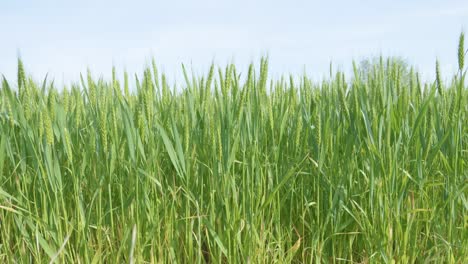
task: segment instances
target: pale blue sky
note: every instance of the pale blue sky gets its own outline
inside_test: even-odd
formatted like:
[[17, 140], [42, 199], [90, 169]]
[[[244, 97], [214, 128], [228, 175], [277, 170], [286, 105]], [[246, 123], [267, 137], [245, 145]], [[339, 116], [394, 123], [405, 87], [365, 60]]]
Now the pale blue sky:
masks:
[[65, 1], [1, 0], [0, 5], [0, 72], [12, 81], [16, 81], [16, 59], [19, 52], [29, 73], [39, 80], [48, 72], [58, 83], [78, 80], [80, 72], [86, 72], [87, 66], [96, 74], [109, 78], [113, 64], [120, 70], [127, 69], [131, 72], [140, 72], [153, 55], [157, 62], [173, 79], [180, 76], [180, 63], [191, 64], [196, 73], [205, 72], [212, 61], [222, 66], [231, 61], [244, 68], [251, 61], [257, 62], [262, 55], [269, 54], [271, 74], [275, 76], [284, 73], [300, 73], [304, 71], [318, 79], [328, 73], [329, 61], [345, 70], [350, 68], [352, 60], [379, 54], [402, 56], [419, 68], [426, 78], [432, 78], [436, 56], [440, 60], [444, 74], [455, 72], [458, 35], [468, 24], [468, 1], [458, 0], [433, 1], [429, 0], [357, 1], [353, 0], [329, 1], [168, 1], [108, 1]]

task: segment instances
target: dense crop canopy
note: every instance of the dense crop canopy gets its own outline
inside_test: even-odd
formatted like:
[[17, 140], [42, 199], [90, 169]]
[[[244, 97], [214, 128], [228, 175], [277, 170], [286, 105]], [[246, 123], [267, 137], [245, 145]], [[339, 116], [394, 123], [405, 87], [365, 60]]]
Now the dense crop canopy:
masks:
[[383, 59], [370, 70], [364, 71], [356, 65], [352, 79], [338, 72], [322, 83], [314, 83], [306, 76], [275, 80], [268, 78], [268, 61], [262, 60], [258, 71], [252, 65], [247, 73], [240, 75], [232, 64], [218, 70], [213, 66], [205, 77], [191, 76], [185, 72], [186, 84], [177, 88], [171, 87], [154, 62], [135, 83], [135, 89], [131, 89], [128, 74], [121, 82], [113, 69], [112, 81], [96, 80], [88, 73], [79, 83], [70, 87], [57, 87], [50, 81], [36, 82], [28, 77], [20, 60], [17, 83], [2, 80], [0, 94], [0, 261], [82, 263], [101, 260], [105, 263], [148, 262], [212, 263], [333, 262], [348, 261], [366, 263], [398, 262], [463, 262], [468, 257], [468, 179], [468, 91], [465, 85], [464, 48], [461, 42], [458, 53], [460, 69], [449, 83], [444, 82], [437, 66], [437, 81], [423, 84], [415, 71], [406, 69], [396, 61]]

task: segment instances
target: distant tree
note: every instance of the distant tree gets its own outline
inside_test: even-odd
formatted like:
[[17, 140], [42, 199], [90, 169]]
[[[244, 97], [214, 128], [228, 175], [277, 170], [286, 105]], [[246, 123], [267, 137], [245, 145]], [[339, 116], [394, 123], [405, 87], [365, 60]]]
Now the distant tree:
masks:
[[403, 83], [410, 81], [411, 75], [411, 68], [406, 59], [399, 56], [384, 57], [378, 56], [373, 57], [369, 57], [362, 60], [357, 64], [359, 73], [362, 77], [362, 78], [366, 79], [370, 76], [372, 76], [379, 70], [380, 70], [382, 66], [384, 71], [387, 75], [391, 74], [392, 70], [398, 71], [400, 78]]

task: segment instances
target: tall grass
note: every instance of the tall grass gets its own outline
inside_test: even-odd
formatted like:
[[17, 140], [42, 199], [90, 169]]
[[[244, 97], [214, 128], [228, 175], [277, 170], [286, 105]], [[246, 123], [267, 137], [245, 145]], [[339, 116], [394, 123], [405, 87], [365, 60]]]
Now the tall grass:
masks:
[[17, 86], [3, 78], [0, 93], [0, 262], [5, 263], [17, 262], [62, 263], [143, 263], [147, 262], [212, 263], [346, 263], [414, 263], [429, 262], [462, 263], [468, 261], [468, 91], [465, 85], [463, 34], [459, 46], [459, 70], [450, 82], [443, 81], [437, 66], [437, 77], [434, 83], [423, 83], [413, 69], [406, 76], [400, 64], [383, 58], [372, 70], [364, 72], [355, 65], [353, 78], [346, 78], [342, 72], [335, 72], [330, 80], [317, 84], [307, 77], [274, 80], [268, 77], [268, 60], [262, 59], [258, 70], [252, 64], [247, 73], [239, 73], [233, 64], [222, 68], [211, 67], [206, 76], [191, 76], [184, 70], [185, 84], [177, 89], [170, 85], [154, 63], [134, 80], [136, 90], [131, 92], [129, 85], [132, 81], [126, 72], [124, 80], [118, 80], [114, 68], [112, 81], [94, 79], [90, 72], [72, 87], [57, 87], [51, 81], [35, 82], [26, 75], [23, 65], [19, 59]]

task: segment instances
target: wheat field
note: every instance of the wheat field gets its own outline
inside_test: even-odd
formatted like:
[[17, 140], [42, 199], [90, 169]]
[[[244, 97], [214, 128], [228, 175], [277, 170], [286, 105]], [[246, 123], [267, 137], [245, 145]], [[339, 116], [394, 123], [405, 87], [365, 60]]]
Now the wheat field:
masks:
[[205, 76], [192, 75], [183, 67], [185, 79], [180, 87], [170, 84], [155, 62], [140, 75], [119, 78], [114, 68], [112, 80], [96, 79], [90, 71], [70, 87], [59, 87], [46, 78], [42, 81], [33, 80], [25, 71], [22, 60], [18, 60], [18, 80], [2, 80], [0, 93], [0, 262], [5, 263], [432, 263], [466, 263], [468, 259], [468, 93], [466, 79], [464, 37], [461, 33], [458, 50], [458, 70], [449, 81], [442, 78], [437, 61], [435, 81], [423, 82], [414, 68], [407, 69], [395, 60], [382, 58], [367, 71], [355, 64], [352, 76], [334, 70], [326, 80], [315, 82], [305, 75], [289, 76], [275, 79], [268, 76], [268, 59], [261, 59], [259, 67], [250, 66], [248, 72], [238, 72], [233, 64], [222, 67], [212, 66]]

